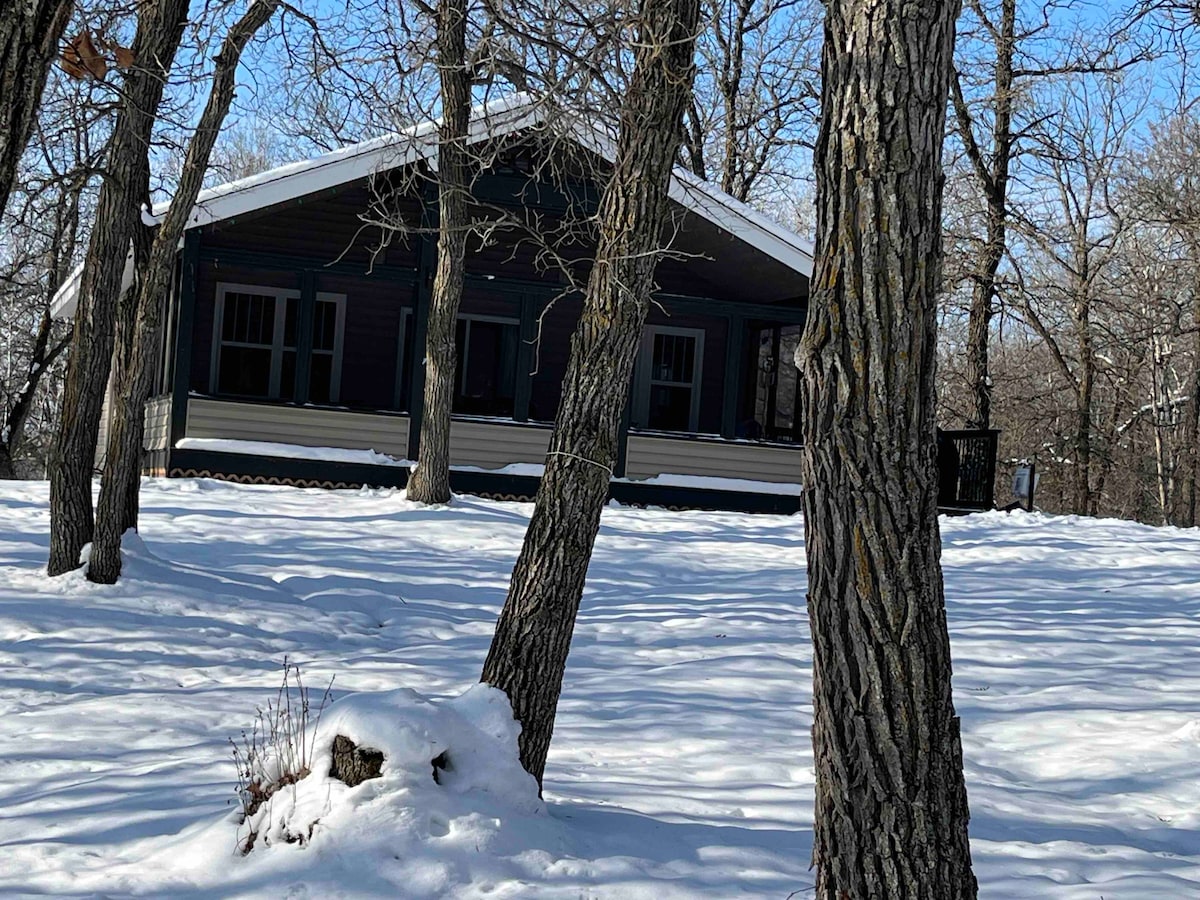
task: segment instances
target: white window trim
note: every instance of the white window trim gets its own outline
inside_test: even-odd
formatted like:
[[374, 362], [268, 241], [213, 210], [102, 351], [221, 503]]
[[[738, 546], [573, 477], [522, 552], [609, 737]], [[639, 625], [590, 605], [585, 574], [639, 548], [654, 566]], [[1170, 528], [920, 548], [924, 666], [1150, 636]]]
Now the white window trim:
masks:
[[[648, 418], [651, 387], [656, 384], [675, 386], [690, 386], [692, 392], [689, 419], [688, 433], [698, 433], [701, 386], [703, 371], [703, 357], [705, 330], [701, 329], [670, 326], [647, 326], [643, 332], [635, 380], [635, 391], [633, 409], [633, 419], [640, 427], [649, 429]], [[657, 335], [673, 335], [693, 338], [696, 342], [691, 383], [662, 381], [652, 378], [654, 339]]]
[[[228, 293], [242, 293], [275, 297], [275, 319], [273, 329], [272, 354], [268, 396], [260, 399], [279, 400], [287, 301], [301, 298], [300, 290], [248, 284], [219, 282], [216, 287], [216, 297], [210, 365], [209, 388], [212, 394], [218, 394], [220, 354], [223, 345], [265, 348], [266, 344], [244, 344], [240, 342], [227, 342], [222, 340], [225, 298]], [[346, 295], [327, 292], [316, 292], [315, 301], [335, 303], [336, 308], [335, 329], [330, 391], [330, 404], [337, 404], [340, 399], [340, 384], [345, 324]], [[330, 351], [313, 351], [325, 353]]]

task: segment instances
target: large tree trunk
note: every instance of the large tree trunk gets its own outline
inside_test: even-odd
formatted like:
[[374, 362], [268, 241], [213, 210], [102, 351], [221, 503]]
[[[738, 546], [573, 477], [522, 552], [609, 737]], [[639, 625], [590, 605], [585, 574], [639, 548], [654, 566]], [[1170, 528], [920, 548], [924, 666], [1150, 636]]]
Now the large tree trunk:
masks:
[[113, 354], [115, 317], [123, 271], [133, 233], [139, 222], [139, 204], [148, 193], [149, 175], [148, 147], [164, 87], [186, 23], [188, 0], [158, 0], [141, 8], [133, 49], [138, 64], [125, 79], [123, 99], [108, 150], [105, 180], [101, 188], [91, 242], [83, 266], [66, 380], [62, 416], [51, 454], [51, 531], [49, 575], [60, 575], [79, 566], [81, 548], [93, 538], [92, 475], [101, 409]]
[[211, 153], [234, 95], [237, 66], [246, 43], [270, 18], [282, 0], [256, 0], [230, 29], [217, 56], [209, 97], [187, 151], [179, 184], [166, 215], [154, 237], [144, 269], [139, 273], [134, 321], [127, 344], [127, 358], [119, 361], [112, 403], [112, 413], [88, 577], [98, 583], [115, 583], [121, 571], [120, 540], [126, 529], [136, 528], [144, 425], [144, 409], [152, 389], [156, 363], [161, 353], [161, 311], [167, 298], [179, 242], [204, 179]]
[[58, 53], [60, 42], [74, 6], [73, 0], [17, 0], [0, 4], [0, 214], [5, 210], [21, 157], [35, 124], [49, 70]]
[[466, 62], [467, 6], [465, 0], [439, 0], [437, 47], [443, 119], [439, 129], [438, 164], [439, 206], [439, 229], [436, 269], [428, 320], [425, 353], [425, 379], [417, 467], [407, 486], [407, 499], [425, 503], [447, 503], [450, 498], [449, 471], [450, 427], [457, 363], [455, 335], [465, 273], [466, 242], [469, 224], [467, 137], [471, 115], [470, 76]]
[[653, 276], [667, 213], [669, 178], [681, 141], [683, 111], [690, 98], [694, 73], [693, 52], [699, 12], [699, 0], [643, 0], [640, 9], [635, 67], [623, 105], [614, 169], [602, 196], [599, 212], [600, 236], [580, 319], [574, 335], [558, 413], [534, 510], [481, 678], [506, 692], [522, 728], [519, 743], [522, 764], [541, 784], [574, 624], [618, 446], [620, 423], [653, 287]]
[[952, 700], [950, 651], [941, 578], [935, 461], [935, 383], [936, 307], [941, 251], [942, 138], [958, 3], [929, 0], [828, 0], [823, 56], [823, 114], [816, 155], [818, 233], [809, 322], [796, 358], [803, 368], [805, 397], [804, 501], [810, 621], [814, 645], [814, 751], [817, 777], [813, 858], [819, 898], [972, 898], [977, 894], [970, 857], [959, 723]]

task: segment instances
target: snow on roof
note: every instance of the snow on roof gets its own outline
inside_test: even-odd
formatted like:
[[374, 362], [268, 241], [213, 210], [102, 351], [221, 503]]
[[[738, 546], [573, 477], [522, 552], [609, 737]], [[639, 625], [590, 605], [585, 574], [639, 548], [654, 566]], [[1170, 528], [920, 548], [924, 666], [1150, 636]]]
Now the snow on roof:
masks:
[[[200, 227], [359, 180], [370, 175], [432, 157], [436, 153], [438, 121], [428, 121], [397, 132], [377, 137], [302, 161], [292, 163], [201, 191], [188, 219], [187, 229]], [[677, 165], [671, 180], [669, 195], [676, 202], [805, 276], [812, 276], [813, 244]], [[468, 141], [473, 143], [544, 125], [567, 131], [573, 140], [612, 163], [615, 158], [615, 143], [594, 123], [576, 119], [564, 128], [561, 110], [547, 123], [548, 101], [540, 101], [526, 94], [515, 94], [474, 107]], [[52, 298], [52, 314], [57, 318], [74, 314], [82, 269], [80, 265]], [[147, 225], [162, 222], [167, 206], [157, 213], [143, 215]]]

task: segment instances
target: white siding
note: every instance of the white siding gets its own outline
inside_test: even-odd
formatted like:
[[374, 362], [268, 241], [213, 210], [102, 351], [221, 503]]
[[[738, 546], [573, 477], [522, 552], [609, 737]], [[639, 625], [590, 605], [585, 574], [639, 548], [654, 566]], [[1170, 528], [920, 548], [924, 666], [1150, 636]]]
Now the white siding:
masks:
[[673, 474], [733, 478], [777, 483], [798, 484], [801, 479], [799, 449], [742, 442], [726, 442], [682, 439], [633, 434], [629, 436], [625, 476], [631, 479], [643, 479], [662, 474]]
[[147, 450], [158, 450], [165, 449], [168, 445], [169, 441], [171, 406], [171, 397], [169, 395], [152, 398], [148, 401], [145, 408], [145, 417], [143, 447]]
[[221, 401], [190, 397], [188, 402], [186, 437], [263, 441], [313, 447], [330, 447], [352, 449], [369, 449], [403, 459], [407, 454], [409, 419], [402, 416], [278, 405]]

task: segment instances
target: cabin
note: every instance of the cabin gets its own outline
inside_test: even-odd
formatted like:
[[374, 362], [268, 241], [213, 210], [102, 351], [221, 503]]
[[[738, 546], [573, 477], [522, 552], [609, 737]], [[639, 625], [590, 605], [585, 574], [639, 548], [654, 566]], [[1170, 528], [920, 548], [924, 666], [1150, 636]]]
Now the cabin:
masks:
[[[435, 266], [437, 217], [436, 124], [432, 122], [203, 191], [190, 214], [171, 291], [164, 299], [164, 338], [154, 395], [145, 410], [144, 469], [148, 474], [324, 488], [403, 487], [418, 452], [424, 384], [423, 348]], [[794, 357], [805, 319], [814, 251], [809, 242], [677, 166], [669, 186], [670, 219], [656, 271], [657, 285], [621, 427], [620, 452], [610, 481], [610, 497], [628, 504], [788, 513], [800, 509], [800, 391]], [[593, 215], [613, 154], [613, 141], [595, 126], [517, 95], [473, 110], [470, 142], [481, 168], [471, 187], [473, 228], [456, 337], [458, 364], [451, 431], [451, 483], [454, 490], [505, 499], [532, 499], [541, 474], [595, 240]], [[997, 432], [959, 431], [939, 433], [939, 507], [946, 513], [993, 508]], [[55, 316], [74, 313], [79, 271], [55, 297]], [[107, 410], [98, 445], [104, 450]]]
[[[423, 352], [436, 249], [437, 186], [430, 171], [436, 162], [435, 124], [410, 129], [202, 192], [190, 216], [170, 297], [164, 298], [164, 346], [145, 420], [145, 469], [152, 474], [320, 487], [403, 486], [418, 450], [424, 378]], [[804, 321], [813, 252], [809, 243], [679, 167], [670, 184], [671, 221], [655, 276], [658, 288], [637, 361], [611, 492], [622, 503], [787, 512], [799, 508], [800, 475], [797, 373], [792, 361]], [[475, 109], [471, 139], [486, 167], [472, 187], [476, 220], [509, 226], [477, 229], [469, 244], [457, 336], [458, 366], [451, 435], [452, 486], [459, 491], [513, 499], [533, 497], [548, 445], [589, 260], [588, 212], [595, 209], [613, 143], [593, 126], [549, 118], [537, 104], [519, 98]], [[68, 281], [56, 300], [57, 315], [71, 315], [78, 281]]]

